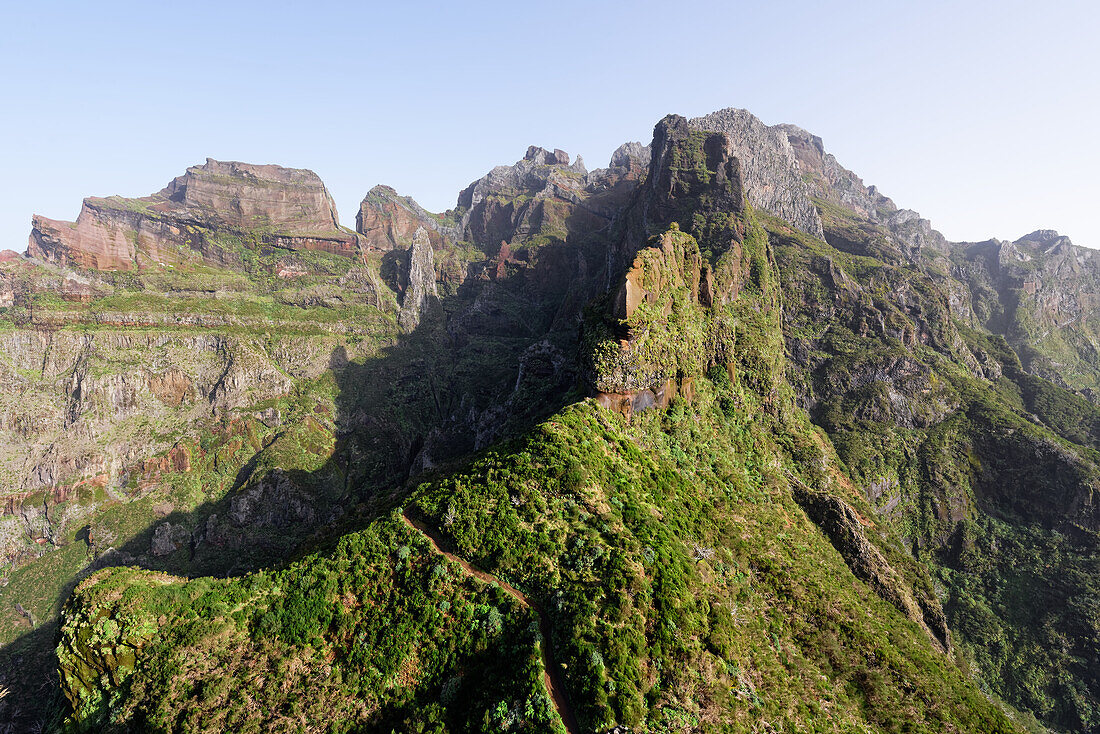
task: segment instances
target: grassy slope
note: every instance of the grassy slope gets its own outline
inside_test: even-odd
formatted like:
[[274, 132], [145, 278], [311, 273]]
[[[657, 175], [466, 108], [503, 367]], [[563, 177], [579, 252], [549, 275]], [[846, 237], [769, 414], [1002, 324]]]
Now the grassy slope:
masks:
[[[762, 719], [781, 731], [1010, 731], [1009, 721], [967, 681], [952, 659], [934, 651], [923, 632], [851, 575], [842, 558], [791, 499], [784, 472], [797, 467], [781, 446], [793, 433], [739, 412], [727, 419], [714, 399], [735, 389], [720, 379], [690, 408], [680, 405], [630, 426], [589, 402], [571, 406], [514, 443], [489, 452], [455, 475], [421, 484], [409, 503], [452, 539], [457, 553], [506, 578], [553, 610], [554, 644], [582, 722], [595, 729], [621, 722], [652, 731], [752, 729]], [[479, 602], [475, 582], [460, 582], [392, 519], [383, 518], [326, 551], [281, 571], [228, 580], [165, 581], [150, 571], [110, 570], [81, 587], [65, 619], [66, 640], [153, 636], [148, 620], [162, 619], [159, 635], [145, 646], [116, 717], [156, 728], [211, 731], [249, 718], [255, 726], [276, 725], [297, 714], [310, 721], [327, 711], [336, 723], [395, 723], [438, 703], [448, 731], [482, 731], [502, 701], [507, 711], [524, 711], [540, 694], [537, 672], [497, 671], [494, 662], [524, 660], [522, 671], [536, 667], [532, 621], [499, 593]], [[510, 680], [514, 689], [481, 684], [473, 711], [447, 700], [445, 682], [465, 671], [469, 680]], [[495, 607], [506, 621], [494, 635], [475, 635]], [[516, 715], [512, 723], [542, 727], [535, 719]], [[73, 657], [62, 656], [72, 682]]]

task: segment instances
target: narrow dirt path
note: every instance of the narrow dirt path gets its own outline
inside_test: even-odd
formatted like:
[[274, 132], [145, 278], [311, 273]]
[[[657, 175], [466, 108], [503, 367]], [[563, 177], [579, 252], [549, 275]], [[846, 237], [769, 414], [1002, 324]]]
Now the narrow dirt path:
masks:
[[539, 606], [533, 602], [522, 592], [511, 585], [484, 571], [473, 566], [465, 560], [443, 549], [444, 541], [435, 529], [408, 515], [406, 511], [402, 516], [403, 521], [411, 528], [423, 534], [429, 541], [435, 551], [449, 560], [458, 564], [467, 574], [487, 583], [492, 583], [498, 586], [521, 605], [534, 611], [539, 619], [542, 642], [540, 647], [544, 669], [544, 684], [569, 734], [581, 734], [581, 730], [573, 710], [568, 701], [560, 669], [557, 665], [552, 652], [551, 626], [548, 618]]

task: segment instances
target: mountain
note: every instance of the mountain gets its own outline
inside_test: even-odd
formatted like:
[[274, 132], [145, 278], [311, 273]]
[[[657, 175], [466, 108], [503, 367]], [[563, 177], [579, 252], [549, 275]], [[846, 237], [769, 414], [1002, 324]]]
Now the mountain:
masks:
[[205, 164], [192, 167], [157, 194], [135, 200], [116, 197], [85, 199], [76, 223], [60, 222], [35, 215], [28, 250], [30, 256], [52, 263], [105, 270], [130, 270], [152, 265], [179, 265], [192, 260], [209, 265], [239, 265], [243, 238], [250, 237], [258, 243], [293, 250], [323, 250], [342, 255], [355, 255], [358, 241], [353, 233], [341, 230], [334, 203], [320, 179], [310, 171], [209, 160]]
[[75, 224], [34, 218], [28, 254], [0, 256], [0, 471], [7, 485], [0, 543], [8, 568], [1, 591], [0, 713], [12, 726], [83, 731], [329, 730], [334, 731], [1097, 731], [1100, 726], [1100, 423], [1092, 253], [1047, 230], [1007, 242], [954, 243], [843, 168], [811, 133], [730, 109], [691, 120], [671, 114], [657, 123], [650, 144], [624, 143], [603, 170], [539, 146], [467, 186], [449, 211], [435, 214], [385, 185], [363, 198], [353, 232], [341, 228], [325, 187], [312, 172], [209, 160], [145, 199], [87, 198]]

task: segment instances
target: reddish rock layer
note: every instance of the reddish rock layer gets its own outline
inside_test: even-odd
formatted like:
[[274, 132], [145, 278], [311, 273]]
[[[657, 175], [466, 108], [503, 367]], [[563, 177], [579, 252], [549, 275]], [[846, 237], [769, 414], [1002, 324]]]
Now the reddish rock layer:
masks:
[[356, 229], [362, 236], [364, 246], [368, 249], [383, 251], [406, 249], [411, 246], [417, 229], [424, 228], [433, 249], [438, 250], [445, 244], [459, 239], [456, 225], [442, 217], [431, 214], [410, 197], [400, 195], [391, 187], [380, 185], [371, 189], [361, 203], [356, 219]]
[[203, 165], [192, 167], [156, 195], [135, 199], [115, 197], [85, 199], [76, 222], [58, 221], [35, 215], [27, 254], [50, 262], [100, 270], [128, 270], [159, 265], [201, 261], [213, 265], [228, 266], [240, 262], [236, 249], [265, 245], [297, 250], [321, 250], [349, 256], [358, 254], [358, 237], [340, 228], [334, 202], [319, 178], [312, 171], [210, 160]]

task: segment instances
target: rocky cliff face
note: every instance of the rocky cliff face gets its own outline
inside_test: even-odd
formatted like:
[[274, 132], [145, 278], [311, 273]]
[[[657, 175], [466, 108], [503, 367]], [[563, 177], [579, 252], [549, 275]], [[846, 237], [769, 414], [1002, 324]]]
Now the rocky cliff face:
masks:
[[208, 215], [210, 223], [237, 229], [253, 229], [271, 226], [279, 233], [291, 235], [336, 231], [340, 226], [333, 200], [316, 174], [307, 170], [285, 168], [274, 165], [258, 165], [236, 162], [224, 162], [208, 159], [205, 164], [189, 168], [185, 174], [173, 180], [159, 195], [185, 210], [192, 210], [192, 215], [196, 220]]
[[1100, 328], [1100, 259], [1094, 250], [1076, 246], [1068, 239], [1051, 230], [1039, 230], [1012, 242], [990, 241], [979, 243], [952, 244], [949, 251], [954, 297], [952, 307], [956, 317], [971, 325], [1003, 335], [1018, 353], [1026, 370], [1081, 393], [1095, 403], [1100, 397], [1100, 383], [1096, 374], [1100, 367], [1095, 336]]
[[[194, 440], [200, 426], [229, 419], [237, 410], [287, 394], [298, 380], [315, 378], [331, 366], [329, 356], [338, 342], [334, 337], [286, 336], [278, 346], [265, 344], [263, 339], [214, 331], [162, 331], [114, 329], [84, 334], [64, 329], [53, 331], [13, 331], [0, 335], [3, 357], [0, 361], [0, 476], [8, 489], [0, 519], [0, 556], [9, 561], [39, 550], [42, 541], [58, 542], [81, 518], [94, 510], [97, 491], [101, 501], [124, 497], [161, 469], [145, 462]], [[164, 471], [181, 471], [189, 467], [189, 459], [169, 460]]]
[[460, 230], [449, 216], [431, 214], [410, 197], [398, 195], [391, 187], [380, 185], [371, 189], [363, 200], [356, 218], [356, 230], [362, 235], [365, 246], [381, 251], [407, 248], [411, 244], [415, 233], [420, 229], [424, 229], [435, 250], [461, 240]]
[[[401, 196], [387, 186], [375, 186], [362, 201], [357, 217], [357, 229], [367, 247], [383, 252], [408, 249], [417, 230], [423, 228], [435, 251], [457, 242], [470, 242], [501, 263], [520, 262], [514, 259], [521, 248], [565, 241], [571, 233], [583, 235], [606, 227], [647, 173], [650, 155], [649, 148], [638, 143], [626, 143], [614, 152], [608, 168], [588, 172], [581, 160], [570, 163], [570, 156], [562, 150], [551, 151], [531, 145], [522, 160], [511, 166], [498, 166], [460, 192], [456, 209], [439, 215], [427, 211], [410, 197]], [[507, 245], [502, 255], [502, 243]]]
[[462, 212], [459, 223], [464, 239], [476, 244], [489, 253], [495, 253], [502, 242], [513, 243], [539, 234], [564, 239], [568, 233], [567, 219], [584, 197], [587, 171], [581, 159], [570, 165], [568, 154], [560, 150], [553, 153], [532, 145], [523, 159], [512, 166], [499, 166], [461, 192], [458, 198], [458, 209]]
[[867, 187], [857, 175], [842, 166], [825, 149], [821, 138], [793, 125], [785, 124], [767, 126], [746, 110], [730, 108], [691, 120], [690, 124], [697, 129], [723, 132], [730, 136], [732, 153], [738, 158], [742, 167], [746, 196], [751, 204], [787, 222], [803, 232], [843, 246], [843, 238], [830, 218], [831, 211], [822, 208], [819, 202], [825, 202], [855, 213], [863, 219], [881, 226], [906, 257], [913, 257], [924, 248], [943, 250], [946, 246], [945, 238], [914, 211], [899, 208], [873, 186]]
[[129, 270], [199, 261], [218, 266], [239, 264], [242, 250], [262, 244], [290, 249], [323, 250], [339, 254], [356, 254], [358, 245], [354, 234], [340, 229], [335, 205], [320, 179], [312, 171], [211, 160], [191, 168], [155, 195], [137, 199], [114, 197], [85, 199], [76, 222], [60, 222], [35, 215], [27, 253], [50, 263], [102, 270]]
[[746, 110], [729, 108], [689, 121], [693, 129], [725, 133], [729, 139], [730, 154], [738, 159], [741, 167], [747, 199], [752, 205], [783, 219], [802, 231], [816, 237], [824, 236], [820, 218], [811, 200], [812, 191], [802, 179], [798, 159], [782, 127], [768, 127]]
[[416, 230], [409, 251], [409, 267], [406, 287], [399, 316], [399, 322], [405, 330], [412, 331], [419, 323], [424, 310], [428, 307], [432, 299], [438, 296], [432, 247], [426, 231], [421, 227]]
[[[774, 128], [785, 135], [798, 161], [799, 167], [808, 183], [814, 197], [856, 213], [859, 217], [882, 226], [898, 241], [900, 248], [911, 258], [923, 250], [943, 251], [948, 245], [943, 236], [931, 227], [931, 223], [912, 210], [900, 209], [874, 186], [867, 187], [856, 174], [840, 165], [833, 155], [826, 152], [821, 138], [793, 125], [779, 125]], [[826, 228], [825, 235], [837, 236]]]

